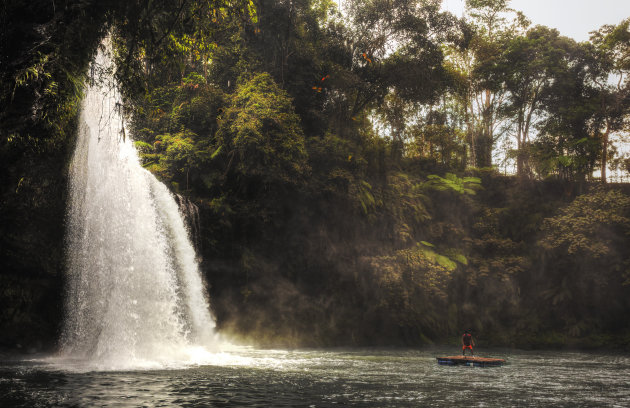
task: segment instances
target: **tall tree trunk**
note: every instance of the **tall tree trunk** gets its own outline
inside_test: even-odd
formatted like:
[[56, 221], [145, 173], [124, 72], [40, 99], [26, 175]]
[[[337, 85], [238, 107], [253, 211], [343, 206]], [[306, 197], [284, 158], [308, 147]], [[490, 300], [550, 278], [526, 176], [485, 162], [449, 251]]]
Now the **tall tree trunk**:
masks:
[[483, 105], [482, 122], [482, 131], [481, 135], [482, 139], [480, 149], [482, 157], [478, 158], [479, 162], [480, 162], [479, 167], [492, 167], [492, 153], [494, 141], [493, 138], [493, 122], [492, 99], [490, 90], [485, 90], [485, 100]]
[[470, 148], [471, 156], [471, 163], [472, 167], [478, 167], [477, 160], [477, 150], [475, 140], [475, 132], [473, 126], [472, 119], [469, 119], [468, 128], [469, 137], [470, 141], [471, 149]]
[[492, 166], [492, 147], [493, 145], [492, 136], [488, 134], [487, 130], [484, 126], [480, 132], [476, 132], [475, 142], [476, 158], [476, 167], [483, 168]]
[[[467, 130], [468, 135], [470, 142], [470, 152], [471, 156], [470, 161], [471, 167], [477, 167], [476, 151], [475, 140], [475, 134], [473, 126], [474, 122], [474, 114], [473, 101], [469, 98], [472, 94], [469, 88], [469, 93], [466, 99], [466, 104], [465, 108], [466, 112]], [[468, 110], [470, 107], [470, 113]]]
[[602, 184], [607, 184], [607, 173], [608, 151], [609, 137], [610, 131], [610, 127], [608, 124], [605, 132], [604, 132], [602, 140], [602, 157], [601, 176], [601, 180]]
[[522, 178], [524, 170], [523, 157], [523, 146], [524, 142], [523, 131], [523, 114], [520, 110], [518, 114], [517, 135], [517, 175]]

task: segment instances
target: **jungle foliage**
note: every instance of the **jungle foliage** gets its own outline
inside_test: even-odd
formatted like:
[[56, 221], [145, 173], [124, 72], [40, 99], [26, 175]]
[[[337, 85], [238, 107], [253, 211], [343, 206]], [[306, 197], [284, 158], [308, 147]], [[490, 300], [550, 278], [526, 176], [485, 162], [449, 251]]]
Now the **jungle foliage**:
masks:
[[[145, 166], [176, 192], [190, 197], [200, 209], [202, 223], [197, 243], [217, 325], [224, 334], [262, 345], [304, 346], [424, 344], [454, 340], [463, 328], [473, 327], [479, 342], [526, 347], [565, 346], [630, 346], [630, 253], [630, 190], [606, 184], [606, 171], [597, 184], [592, 173], [612, 163], [623, 169], [629, 159], [616, 153], [610, 136], [627, 130], [630, 105], [630, 34], [627, 21], [597, 30], [590, 42], [578, 43], [547, 27], [533, 26], [505, 0], [468, 1], [468, 17], [462, 20], [441, 11], [439, 0], [347, 1], [343, 14], [332, 0], [204, 0], [114, 1], [66, 0], [62, 2], [13, 2], [2, 9], [1, 148], [3, 176], [2, 187], [3, 296], [2, 327], [28, 327], [2, 340], [8, 344], [54, 334], [63, 283], [62, 223], [66, 164], [83, 83], [89, 75], [88, 64], [104, 35], [111, 36], [130, 129]], [[512, 162], [517, 173], [506, 177], [496, 169]], [[50, 255], [41, 259], [28, 257], [35, 247]], [[493, 155], [502, 150], [498, 165]]]

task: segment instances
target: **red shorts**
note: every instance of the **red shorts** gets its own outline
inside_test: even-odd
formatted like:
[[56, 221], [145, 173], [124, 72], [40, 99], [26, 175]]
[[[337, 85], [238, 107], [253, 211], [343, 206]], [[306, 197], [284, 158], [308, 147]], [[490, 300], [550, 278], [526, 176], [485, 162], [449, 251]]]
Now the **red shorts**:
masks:
[[464, 345], [462, 349], [463, 350], [468, 349], [472, 350], [472, 348], [473, 350], [472, 345], [467, 345], [469, 346]]

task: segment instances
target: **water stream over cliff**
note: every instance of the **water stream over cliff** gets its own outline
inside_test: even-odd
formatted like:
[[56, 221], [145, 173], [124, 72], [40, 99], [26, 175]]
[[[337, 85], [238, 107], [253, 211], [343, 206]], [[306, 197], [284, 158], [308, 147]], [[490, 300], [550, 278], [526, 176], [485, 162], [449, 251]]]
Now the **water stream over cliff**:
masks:
[[87, 88], [81, 114], [79, 135], [70, 170], [70, 191], [67, 226], [68, 278], [66, 298], [66, 313], [61, 344], [61, 358], [81, 361], [97, 368], [107, 369], [162, 366], [196, 360], [217, 348], [219, 343], [214, 332], [214, 321], [210, 313], [203, 283], [189, 234], [174, 197], [162, 183], [141, 166], [136, 150], [125, 128], [121, 100], [113, 74], [113, 64], [110, 56], [111, 48], [106, 41], [93, 63], [93, 79]]

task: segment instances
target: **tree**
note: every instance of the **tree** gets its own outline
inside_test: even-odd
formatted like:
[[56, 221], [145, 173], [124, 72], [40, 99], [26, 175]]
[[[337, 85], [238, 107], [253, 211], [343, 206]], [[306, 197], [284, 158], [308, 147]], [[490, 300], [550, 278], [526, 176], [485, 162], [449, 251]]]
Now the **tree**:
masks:
[[610, 134], [622, 130], [627, 123], [628, 116], [630, 112], [630, 18], [625, 20], [616, 26], [606, 25], [591, 35], [591, 41], [593, 48], [594, 57], [589, 75], [598, 93], [599, 107], [592, 120], [592, 127], [601, 140], [601, 183], [607, 183], [607, 169], [609, 158]]
[[472, 165], [478, 167], [491, 167], [493, 146], [501, 135], [502, 118], [499, 113], [507, 100], [507, 90], [497, 74], [497, 66], [507, 42], [526, 27], [529, 23], [522, 13], [515, 13], [509, 6], [509, 0], [467, 0], [466, 9], [472, 19], [471, 24], [473, 32], [465, 48], [450, 48], [448, 54], [449, 71], [456, 77], [459, 83], [456, 88], [465, 118]]
[[608, 321], [614, 321], [624, 315], [625, 300], [623, 284], [627, 276], [626, 268], [630, 261], [627, 252], [627, 237], [630, 232], [630, 197], [620, 191], [599, 187], [588, 193], [578, 197], [554, 216], [545, 219], [542, 226], [542, 236], [539, 242], [545, 253], [548, 274], [542, 284], [544, 288], [540, 291], [545, 304], [552, 307], [554, 316], [575, 337], [585, 331], [594, 329]]
[[369, 2], [357, 1], [350, 2], [351, 20], [349, 28], [351, 65], [344, 67], [344, 72], [337, 73], [346, 79], [342, 89], [344, 96], [335, 101], [347, 119], [356, 118], [369, 108], [376, 108], [392, 130], [392, 155], [395, 159], [402, 157], [405, 122], [408, 118], [406, 111], [413, 115], [411, 104], [421, 105], [435, 102], [448, 84], [440, 42], [454, 40], [456, 36], [456, 25], [452, 16], [440, 12], [438, 3], [413, 0], [396, 0], [393, 5], [388, 1], [377, 0]]
[[558, 31], [542, 26], [538, 26], [528, 31], [525, 36], [518, 36], [510, 40], [500, 62], [496, 67], [497, 71], [496, 75], [500, 78], [509, 94], [508, 102], [502, 109], [501, 114], [515, 122], [517, 174], [521, 176], [525, 174], [527, 155], [527, 147], [530, 142], [529, 136], [536, 122], [540, 120], [543, 110], [543, 102], [550, 87], [559, 72], [566, 69], [565, 63], [569, 48], [573, 45], [571, 40], [565, 37], [560, 37]]
[[385, 125], [391, 144], [391, 152], [393, 160], [400, 160], [403, 154], [406, 139], [408, 138], [408, 128], [413, 114], [417, 110], [415, 106], [407, 101], [399, 97], [396, 93], [392, 92], [385, 97], [376, 110], [379, 121]]
[[226, 162], [226, 173], [234, 171], [267, 183], [275, 182], [294, 183], [306, 174], [308, 168], [304, 137], [298, 117], [295, 113], [292, 103], [286, 92], [279, 88], [268, 73], [254, 75], [239, 84], [227, 108], [220, 118], [217, 133], [217, 150], [221, 149]]
[[563, 68], [557, 71], [542, 101], [544, 113], [536, 127], [539, 131], [538, 138], [530, 146], [534, 166], [541, 170], [540, 177], [554, 174], [566, 180], [582, 181], [592, 173], [599, 156], [598, 141], [593, 137], [589, 123], [597, 109], [596, 93], [588, 79], [589, 67], [592, 59], [588, 44], [571, 42], [567, 44]]
[[218, 42], [227, 42], [235, 32], [257, 21], [256, 10], [251, 0], [239, 0], [227, 3], [221, 0], [198, 1], [180, 0], [161, 0], [153, 3], [131, 2], [121, 2], [124, 6], [115, 16], [113, 30], [116, 52], [117, 78], [127, 99], [134, 103], [147, 91], [151, 91], [154, 87], [179, 81], [192, 71], [208, 74], [211, 69], [217, 52]]
[[410, 128], [409, 132], [412, 138], [407, 148], [409, 157], [428, 158], [435, 162], [452, 169], [457, 169], [464, 170], [466, 166], [466, 155], [467, 153], [465, 135], [453, 120], [453, 115], [450, 109], [449, 102], [446, 97], [442, 105], [435, 106], [426, 114], [424, 118]]

